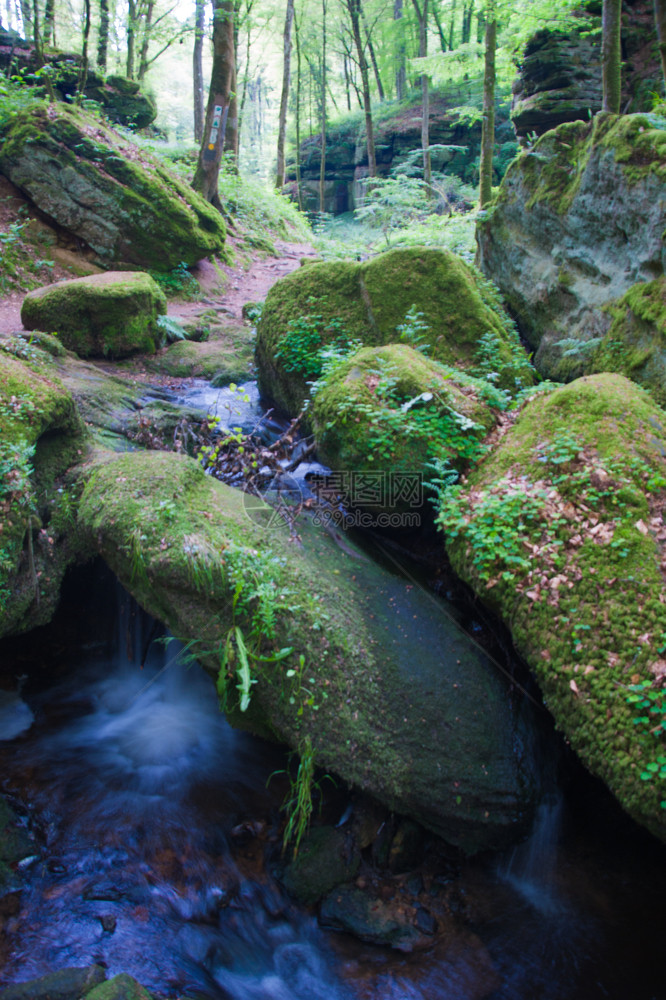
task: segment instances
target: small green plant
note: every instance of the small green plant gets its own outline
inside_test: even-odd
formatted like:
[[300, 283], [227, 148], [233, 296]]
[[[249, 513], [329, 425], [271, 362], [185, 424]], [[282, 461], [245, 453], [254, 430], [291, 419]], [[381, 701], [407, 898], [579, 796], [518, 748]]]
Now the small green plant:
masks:
[[[274, 356], [281, 359], [286, 371], [298, 373], [308, 380], [316, 380], [321, 377], [323, 369], [323, 351], [332, 346], [336, 349], [350, 351], [352, 343], [343, 330], [343, 321], [337, 317], [327, 321], [319, 314], [310, 313], [289, 321], [287, 332]], [[315, 306], [322, 303], [310, 297], [309, 304]]]
[[151, 275], [168, 297], [179, 297], [189, 299], [195, 299], [199, 297], [201, 290], [198, 282], [189, 270], [185, 262], [182, 262], [168, 272], [150, 271]]
[[430, 332], [430, 327], [425, 321], [423, 313], [417, 310], [416, 304], [413, 304], [408, 311], [405, 318], [405, 322], [396, 327], [396, 332], [399, 336], [401, 341], [416, 349], [425, 355], [429, 354], [430, 348], [426, 335]]
[[[666, 732], [666, 692], [659, 688], [654, 687], [650, 680], [629, 686], [626, 698], [627, 703], [639, 710], [640, 714], [634, 717], [633, 721], [634, 725], [644, 728], [647, 736], [662, 740]], [[658, 755], [647, 763], [640, 775], [642, 781], [651, 781], [655, 780], [666, 781], [666, 756]], [[661, 808], [666, 809], [666, 798], [660, 802]]]
[[[314, 795], [321, 792], [322, 782], [327, 779], [335, 783], [329, 774], [319, 780], [315, 780], [315, 757], [310, 737], [305, 737], [299, 746], [298, 753], [299, 761], [296, 775], [293, 776], [291, 767], [284, 771], [273, 772], [268, 781], [276, 774], [286, 773], [290, 785], [281, 807], [287, 818], [283, 836], [283, 853], [292, 844], [292, 856], [296, 857], [303, 837], [308, 830], [314, 809]], [[290, 756], [290, 765], [294, 755]]]
[[188, 339], [187, 333], [180, 323], [167, 315], [161, 315], [157, 317], [157, 325], [164, 336], [164, 340], [168, 343], [174, 343], [178, 341], [182, 341]]

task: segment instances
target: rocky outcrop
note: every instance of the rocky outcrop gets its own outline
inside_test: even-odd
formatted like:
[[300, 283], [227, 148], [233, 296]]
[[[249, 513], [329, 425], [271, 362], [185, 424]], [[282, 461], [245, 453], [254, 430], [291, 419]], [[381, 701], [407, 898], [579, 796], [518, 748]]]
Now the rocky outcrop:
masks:
[[609, 304], [605, 309], [611, 319], [610, 328], [594, 351], [591, 360], [591, 370], [620, 372], [646, 388], [662, 407], [666, 406], [666, 278], [662, 277], [651, 282], [640, 283], [632, 287], [625, 295]]
[[[84, 97], [99, 104], [109, 121], [133, 128], [145, 128], [153, 122], [158, 114], [154, 100], [142, 91], [138, 82], [119, 75], [111, 74], [106, 77], [89, 68], [87, 72]], [[17, 70], [22, 71], [21, 77], [25, 83], [43, 87], [43, 83], [38, 76], [33, 75], [39, 67], [33, 44], [12, 32], [0, 31], [0, 69], [7, 74], [16, 74]], [[81, 54], [46, 51], [44, 57], [46, 64], [50, 67], [52, 84], [57, 97], [64, 101], [71, 101], [77, 93], [81, 74]]]
[[147, 153], [80, 110], [38, 104], [12, 118], [3, 128], [0, 149], [0, 169], [42, 212], [97, 253], [104, 262], [122, 261], [165, 272], [184, 262], [189, 265], [224, 248], [225, 228], [221, 215], [186, 184], [173, 175]]
[[24, 300], [21, 311], [21, 319], [26, 329], [56, 332], [62, 344], [82, 357], [124, 358], [139, 352], [152, 353], [161, 345], [163, 335], [158, 325], [158, 316], [166, 314], [167, 305], [165, 296], [153, 278], [143, 272], [111, 272], [61, 282], [29, 292]]
[[[519, 67], [519, 75], [514, 83], [511, 117], [517, 136], [523, 141], [533, 135], [539, 136], [563, 123], [579, 120], [586, 121], [602, 108], [602, 95], [600, 2], [593, 0], [580, 6], [580, 29], [567, 32], [547, 29], [538, 30], [527, 42]], [[648, 0], [624, 0], [622, 24], [622, 55], [623, 61], [622, 110], [633, 112], [646, 111], [652, 106], [653, 94], [661, 92], [663, 83], [655, 41], [653, 4]]]
[[511, 686], [477, 647], [433, 605], [430, 596], [374, 565], [346, 539], [338, 541], [303, 518], [297, 525], [301, 544], [290, 543], [288, 531], [265, 505], [208, 477], [193, 459], [156, 452], [111, 456], [91, 471], [79, 509], [79, 528], [141, 603], [180, 636], [194, 640], [193, 653], [214, 673], [230, 720], [313, 754], [316, 761], [399, 812], [409, 814], [451, 843], [471, 852], [512, 841], [529, 825], [536, 791], [530, 746], [534, 737], [533, 723], [522, 705], [512, 702]]
[[[430, 135], [433, 169], [455, 175], [468, 184], [477, 183], [481, 132], [480, 121], [470, 123], [455, 109], [470, 103], [470, 94], [477, 82], [472, 80], [468, 86], [442, 91], [432, 90], [430, 105]], [[363, 202], [364, 184], [368, 174], [367, 148], [363, 115], [349, 114], [330, 126], [327, 131], [326, 152], [325, 211], [336, 215], [350, 211]], [[411, 160], [418, 159], [421, 142], [421, 96], [399, 103], [384, 105], [374, 121], [377, 168], [378, 176], [387, 176], [392, 169]], [[319, 135], [303, 140], [300, 150], [301, 191], [304, 209], [319, 212], [319, 185], [321, 140]], [[498, 101], [496, 112], [496, 157], [494, 162], [497, 183], [517, 150], [514, 133], [507, 118], [506, 103]], [[293, 164], [288, 180], [295, 181]]]
[[447, 494], [439, 515], [453, 567], [509, 625], [517, 649], [533, 670], [554, 719], [589, 770], [602, 779], [633, 818], [666, 841], [665, 778], [659, 729], [664, 718], [662, 686], [666, 675], [666, 662], [663, 657], [666, 615], [663, 593], [666, 552], [662, 512], [666, 495], [666, 414], [640, 389], [618, 374], [586, 377], [539, 396], [525, 406], [514, 426], [472, 472], [467, 483]]
[[496, 283], [525, 340], [535, 351], [535, 366], [546, 378], [567, 379], [588, 371], [594, 348], [610, 329], [611, 315], [604, 309], [638, 282], [649, 281], [663, 274], [666, 219], [666, 170], [664, 163], [666, 136], [662, 121], [647, 115], [614, 116], [600, 113], [593, 121], [565, 124], [543, 136], [533, 148], [516, 159], [506, 174], [497, 198], [477, 227], [480, 268]]
[[533, 376], [524, 351], [494, 292], [463, 259], [448, 251], [426, 248], [392, 249], [364, 263], [341, 261], [309, 264], [277, 282], [269, 292], [257, 328], [256, 358], [260, 392], [286, 414], [297, 414], [308, 395], [308, 383], [321, 374], [321, 348], [332, 345], [347, 347], [354, 342], [371, 347], [398, 342], [411, 309], [420, 314], [420, 344], [433, 359], [468, 370], [478, 364], [487, 348], [497, 366], [502, 366], [511, 387], [516, 389], [516, 379], [530, 385]]

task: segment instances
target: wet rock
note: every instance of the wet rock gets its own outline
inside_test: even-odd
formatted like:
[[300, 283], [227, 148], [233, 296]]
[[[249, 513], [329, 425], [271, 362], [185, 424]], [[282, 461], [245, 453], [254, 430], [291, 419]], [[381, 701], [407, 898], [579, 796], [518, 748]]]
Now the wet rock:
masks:
[[301, 843], [296, 857], [288, 866], [284, 872], [281, 880], [288, 893], [300, 901], [308, 905], [316, 902], [338, 885], [352, 879], [358, 870], [360, 862], [360, 852], [350, 833], [325, 826], [313, 828]]
[[172, 454], [135, 452], [102, 462], [91, 471], [79, 511], [79, 527], [142, 605], [181, 636], [202, 637], [202, 662], [218, 677], [220, 662], [206, 652], [229, 633], [236, 566], [250, 565], [276, 597], [274, 649], [294, 648], [293, 659], [255, 663], [250, 699], [241, 706], [235, 678], [226, 688], [226, 713], [231, 722], [299, 747], [308, 739], [317, 764], [468, 852], [510, 843], [529, 827], [536, 793], [536, 776], [531, 752], [535, 723], [525, 707], [513, 704], [506, 679], [424, 591], [376, 565], [346, 538], [342, 544], [305, 518], [298, 522], [300, 545], [293, 545], [285, 528], [261, 518], [274, 515], [271, 508], [248, 504], [248, 497], [211, 479], [194, 460]]
[[35, 843], [24, 826], [20, 825], [18, 818], [4, 798], [0, 797], [0, 862], [7, 864], [13, 864], [35, 853]]
[[22, 304], [21, 319], [27, 330], [42, 329], [56, 332], [63, 345], [82, 357], [94, 357], [123, 358], [139, 352], [153, 353], [162, 342], [162, 333], [158, 326], [157, 317], [166, 313], [166, 297], [152, 277], [144, 272], [111, 271], [101, 274], [59, 282], [28, 293]]
[[404, 818], [399, 824], [391, 843], [388, 860], [388, 867], [392, 872], [397, 874], [411, 871], [420, 865], [423, 860], [423, 853], [425, 836], [423, 828], [418, 824]]
[[416, 911], [415, 920], [416, 927], [423, 933], [427, 935], [434, 935], [437, 928], [437, 922], [433, 915], [423, 907], [418, 907]]
[[126, 973], [122, 973], [97, 986], [86, 994], [86, 1000], [152, 1000], [151, 994], [136, 980]]
[[79, 1000], [83, 996], [87, 996], [91, 990], [104, 982], [105, 978], [105, 971], [99, 964], [87, 967], [65, 968], [28, 982], [16, 984], [0, 991], [0, 1000]]
[[117, 924], [117, 920], [114, 916], [109, 914], [105, 914], [100, 917], [100, 923], [104, 931], [110, 934], [114, 933], [116, 929]]
[[323, 927], [348, 932], [364, 941], [388, 946], [401, 951], [410, 951], [424, 943], [421, 933], [403, 909], [369, 894], [355, 886], [342, 886], [325, 898], [320, 907], [319, 921]]

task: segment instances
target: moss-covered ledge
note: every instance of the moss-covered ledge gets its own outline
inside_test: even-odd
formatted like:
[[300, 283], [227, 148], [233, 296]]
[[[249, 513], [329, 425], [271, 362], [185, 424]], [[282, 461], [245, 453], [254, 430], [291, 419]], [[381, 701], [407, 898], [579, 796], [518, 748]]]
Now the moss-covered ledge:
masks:
[[[376, 566], [346, 539], [342, 544], [304, 518], [298, 525], [300, 542], [290, 541], [287, 529], [272, 522], [271, 509], [207, 476], [194, 460], [171, 453], [109, 455], [89, 468], [77, 520], [83, 538], [98, 551], [141, 604], [191, 645], [190, 650], [216, 678], [231, 635], [235, 658], [227, 663], [226, 702], [232, 721], [300, 749], [311, 747], [317, 761], [402, 814], [408, 814], [468, 853], [511, 842], [529, 827], [537, 791], [531, 753], [523, 751], [534, 740], [533, 721], [525, 707], [515, 706], [504, 678], [466, 636], [434, 609], [430, 597]], [[241, 629], [256, 683], [246, 684], [250, 706], [244, 708], [237, 627]], [[258, 660], [285, 649], [293, 651], [277, 661]]]
[[666, 526], [662, 517], [666, 504], [666, 415], [644, 391], [618, 374], [585, 377], [528, 403], [501, 443], [442, 504], [440, 519], [446, 534], [446, 548], [455, 569], [508, 624], [518, 649], [532, 667], [553, 716], [587, 767], [604, 781], [634, 818], [666, 841], [666, 788], [649, 766], [665, 755], [663, 737], [649, 732], [663, 716], [657, 713], [649, 724], [634, 721], [647, 712], [628, 703], [632, 685], [643, 684], [657, 692], [666, 675], [666, 604], [664, 592]]

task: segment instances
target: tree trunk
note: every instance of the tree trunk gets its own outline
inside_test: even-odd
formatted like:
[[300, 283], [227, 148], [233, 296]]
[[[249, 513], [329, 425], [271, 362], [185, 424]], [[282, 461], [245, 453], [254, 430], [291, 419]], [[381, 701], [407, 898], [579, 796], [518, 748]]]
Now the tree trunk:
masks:
[[47, 45], [51, 44], [55, 45], [55, 0], [46, 0], [44, 10], [43, 43]]
[[140, 53], [138, 77], [139, 81], [143, 80], [149, 65], [148, 58], [148, 53], [150, 38], [150, 34], [154, 9], [154, 0], [148, 0], [144, 21], [141, 46]]
[[[404, 39], [401, 32], [397, 49], [397, 65], [395, 77], [396, 99], [400, 100], [404, 99], [406, 87], [406, 64]], [[394, 6], [393, 17], [394, 21], [400, 21], [403, 17], [403, 0], [394, 0]]]
[[449, 30], [449, 40], [448, 42], [450, 51], [453, 51], [454, 43], [455, 16], [456, 10], [456, 0], [452, 0], [451, 15]]
[[661, 60], [662, 72], [666, 83], [666, 0], [654, 0], [656, 31], [657, 31], [658, 45]]
[[129, 79], [133, 79], [135, 70], [135, 38], [137, 19], [137, 5], [136, 0], [128, 0], [127, 35], [127, 46], [126, 75]]
[[448, 46], [447, 39], [445, 35], [438, 9], [436, 0], [433, 4], [433, 14], [440, 41], [440, 45], [442, 52], [448, 51]]
[[[431, 161], [429, 131], [429, 78], [424, 72], [421, 76], [422, 100], [422, 116], [421, 139], [423, 155], [423, 179], [429, 191], [431, 187]], [[419, 57], [427, 57], [428, 7], [429, 0], [423, 0], [423, 6], [419, 7], [419, 0], [412, 0], [419, 24]]]
[[77, 88], [76, 104], [80, 104], [84, 95], [87, 82], [88, 72], [88, 47], [91, 23], [91, 0], [84, 0], [84, 7], [85, 15], [83, 35], [82, 57]]
[[34, 38], [34, 29], [32, 9], [30, 0], [20, 0], [20, 9], [23, 32], [23, 36], [27, 39], [31, 36]]
[[322, 0], [322, 51], [321, 74], [321, 123], [320, 136], [321, 144], [319, 190], [319, 211], [322, 215], [325, 210], [325, 181], [326, 159], [326, 37], [326, 0]]
[[363, 25], [369, 54], [377, 87], [378, 94], [380, 102], [385, 100], [385, 93], [382, 82], [375, 53], [374, 47], [372, 43], [371, 36], [361, 4], [359, 0], [359, 8]]
[[466, 44], [470, 42], [471, 38], [471, 29], [474, 10], [474, 0], [469, 0], [469, 2], [464, 4], [463, 8], [462, 29], [462, 44]]
[[100, 0], [100, 15], [97, 50], [97, 64], [99, 69], [106, 74], [107, 66], [109, 29], [109, 0]]
[[299, 208], [302, 212], [303, 206], [302, 202], [301, 181], [300, 148], [300, 115], [301, 93], [301, 73], [302, 67], [301, 58], [300, 35], [298, 19], [294, 20], [297, 61], [297, 73], [296, 96], [295, 121], [296, 145], [296, 176], [298, 203]]
[[287, 0], [287, 5], [283, 38], [283, 72], [278, 131], [276, 188], [281, 191], [285, 183], [285, 156], [286, 126], [290, 79], [291, 36], [294, 8], [294, 0]]
[[373, 125], [369, 83], [368, 66], [360, 30], [360, 22], [362, 14], [361, 0], [346, 0], [352, 27], [352, 32], [357, 52], [357, 58], [361, 76], [365, 122], [368, 163], [368, 174], [371, 179], [377, 176]]
[[205, 30], [205, 0], [196, 0], [194, 41], [193, 50], [193, 117], [194, 137], [196, 142], [201, 143], [203, 137], [204, 123], [204, 92], [203, 69], [203, 46]]
[[619, 115], [621, 99], [621, 0], [603, 0], [602, 15], [602, 87], [603, 91], [602, 110]]
[[492, 199], [492, 164], [494, 148], [495, 116], [495, 81], [496, 73], [495, 64], [497, 37], [497, 26], [495, 4], [494, 0], [489, 0], [487, 7], [487, 13], [485, 35], [485, 55], [482, 130], [480, 166], [480, 207], [483, 208]]
[[227, 129], [231, 127], [237, 130], [237, 123], [230, 124], [232, 94], [235, 83], [234, 18], [233, 0], [213, 0], [213, 63], [202, 145], [192, 186], [222, 212], [218, 189], [218, 179]]

